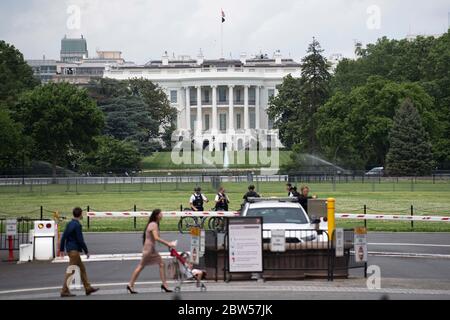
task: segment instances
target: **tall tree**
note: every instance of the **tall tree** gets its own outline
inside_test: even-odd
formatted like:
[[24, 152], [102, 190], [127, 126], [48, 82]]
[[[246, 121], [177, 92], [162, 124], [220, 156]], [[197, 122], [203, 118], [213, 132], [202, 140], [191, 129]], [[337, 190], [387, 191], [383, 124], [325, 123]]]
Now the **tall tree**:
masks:
[[24, 60], [22, 53], [13, 46], [0, 39], [0, 103], [0, 107], [4, 106], [9, 107], [11, 106], [21, 92], [25, 90], [31, 89], [37, 85], [38, 81], [34, 78], [32, 69]]
[[96, 147], [94, 137], [100, 134], [104, 123], [102, 112], [98, 108], [94, 100], [89, 97], [86, 91], [66, 83], [59, 84], [51, 83], [22, 94], [15, 108], [14, 117], [23, 124], [25, 134], [33, 140], [33, 154], [35, 159], [51, 161], [53, 176], [56, 177], [56, 168], [59, 163], [65, 163], [70, 154], [77, 151], [88, 152]]
[[160, 137], [160, 124], [149, 111], [147, 105], [141, 97], [137, 96], [127, 97], [129, 98], [121, 97], [112, 99], [109, 104], [100, 106], [105, 115], [105, 123], [104, 134], [115, 138], [119, 140], [129, 141], [135, 143], [140, 153], [145, 156], [149, 155], [160, 148], [160, 144], [154, 141]]
[[313, 37], [313, 41], [309, 46], [306, 56], [302, 59], [301, 70], [301, 99], [300, 122], [300, 134], [303, 138], [300, 143], [304, 150], [313, 154], [318, 152], [320, 148], [316, 135], [317, 125], [315, 115], [319, 108], [326, 102], [329, 97], [330, 91], [330, 82], [331, 76], [328, 70], [330, 67], [326, 59], [322, 54], [323, 50], [317, 40]]
[[293, 78], [290, 74], [285, 77], [282, 84], [278, 86], [278, 94], [270, 100], [270, 104], [268, 110], [268, 114], [271, 119], [274, 119], [274, 127], [279, 130], [279, 136], [281, 141], [286, 148], [291, 149], [294, 144], [299, 142], [298, 128], [299, 124], [299, 113], [301, 97], [300, 80]]
[[440, 135], [431, 136], [434, 156], [441, 168], [450, 168], [450, 73], [448, 72], [450, 63], [450, 31], [439, 37], [417, 37], [413, 39], [394, 40], [383, 37], [373, 44], [369, 44], [364, 48], [360, 48], [357, 61], [345, 59], [338, 64], [332, 82], [333, 92], [341, 91], [348, 95], [355, 87], [364, 86], [369, 77], [380, 76], [388, 80], [399, 82], [414, 82], [423, 87], [434, 100], [434, 113], [438, 119], [441, 130]]
[[357, 169], [373, 166], [384, 165], [389, 146], [388, 136], [393, 123], [394, 114], [404, 99], [409, 97], [414, 103], [422, 117], [425, 128], [432, 138], [440, 135], [441, 129], [433, 109], [433, 100], [420, 85], [409, 83], [398, 83], [378, 77], [371, 77], [364, 86], [356, 87], [349, 93], [337, 92], [316, 114], [319, 125], [317, 133], [321, 143], [324, 155], [327, 159], [335, 161], [341, 165]]
[[143, 155], [149, 155], [153, 150], [162, 150], [161, 141], [167, 146], [170, 146], [170, 141], [171, 135], [175, 128], [173, 124], [177, 114], [177, 110], [171, 106], [166, 94], [161, 88], [149, 80], [141, 79], [134, 79], [122, 81], [107, 79], [103, 79], [90, 83], [89, 90], [89, 95], [98, 101], [106, 117], [106, 125], [104, 133], [116, 138], [134, 142]]
[[8, 112], [5, 110], [0, 109], [0, 168], [12, 168], [17, 167], [17, 163], [20, 161], [20, 157], [21, 151], [25, 151], [24, 144], [21, 133], [21, 126], [17, 123], [12, 120]]
[[302, 59], [301, 68], [301, 79], [295, 79], [290, 75], [285, 78], [282, 84], [278, 87], [279, 91], [278, 95], [271, 100], [269, 105], [268, 112], [269, 116], [274, 120], [274, 126], [280, 130], [280, 134], [281, 140], [285, 147], [291, 149], [294, 145], [299, 144], [299, 148], [304, 152], [311, 153], [316, 153], [320, 150], [316, 135], [317, 124], [314, 116], [320, 106], [326, 102], [329, 96], [329, 86], [331, 77], [329, 71], [329, 65], [326, 59], [322, 54], [323, 51], [318, 41], [314, 37], [312, 42], [309, 46], [306, 56]]
[[410, 99], [406, 99], [396, 113], [393, 125], [389, 135], [390, 148], [386, 158], [386, 170], [390, 175], [399, 176], [426, 175], [431, 173], [434, 163], [428, 134], [423, 127], [420, 115]]

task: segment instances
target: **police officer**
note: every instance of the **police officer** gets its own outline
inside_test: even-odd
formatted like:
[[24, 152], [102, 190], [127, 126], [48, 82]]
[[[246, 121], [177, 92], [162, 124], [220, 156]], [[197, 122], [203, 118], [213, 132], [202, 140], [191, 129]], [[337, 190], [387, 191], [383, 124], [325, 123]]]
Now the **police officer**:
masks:
[[291, 183], [287, 183], [286, 186], [286, 190], [288, 193], [288, 197], [293, 197], [293, 194], [294, 188]]
[[194, 190], [194, 192], [191, 196], [190, 199], [190, 206], [193, 211], [204, 211], [204, 205], [205, 201], [207, 204], [208, 200], [207, 197], [203, 194], [201, 193], [201, 189], [200, 187], [196, 187]]
[[215, 204], [216, 202], [215, 209], [217, 211], [228, 211], [229, 205], [228, 207], [229, 202], [230, 202], [228, 197], [225, 192], [225, 190], [222, 186], [220, 189], [219, 187], [218, 193], [215, 198]]
[[255, 191], [255, 187], [254, 185], [250, 185], [248, 188], [248, 192], [243, 196], [244, 202], [248, 202], [248, 198], [258, 198], [261, 196]]

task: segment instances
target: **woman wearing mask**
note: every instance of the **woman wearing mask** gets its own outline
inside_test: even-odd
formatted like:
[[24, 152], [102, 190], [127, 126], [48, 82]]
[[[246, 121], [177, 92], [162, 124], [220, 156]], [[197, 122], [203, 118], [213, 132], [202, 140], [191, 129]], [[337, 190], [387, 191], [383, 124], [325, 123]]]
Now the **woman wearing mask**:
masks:
[[161, 281], [162, 281], [161, 290], [165, 292], [172, 292], [167, 286], [164, 262], [155, 247], [157, 241], [170, 248], [175, 248], [176, 242], [169, 242], [160, 238], [159, 225], [163, 215], [160, 209], [155, 209], [150, 216], [149, 221], [144, 231], [144, 242], [142, 259], [132, 275], [128, 286], [127, 287], [127, 291], [132, 294], [135, 294], [139, 293], [134, 290], [134, 286], [137, 279], [142, 270], [148, 265], [154, 265], [159, 264]]

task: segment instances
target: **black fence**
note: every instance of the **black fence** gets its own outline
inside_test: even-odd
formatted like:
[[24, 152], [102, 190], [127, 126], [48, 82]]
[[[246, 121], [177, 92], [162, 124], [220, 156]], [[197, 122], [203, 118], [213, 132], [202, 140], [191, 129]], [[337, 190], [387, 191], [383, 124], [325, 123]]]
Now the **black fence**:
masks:
[[[37, 221], [37, 219], [21, 218], [17, 218], [17, 232], [15, 236], [11, 236], [12, 240], [12, 250], [19, 250], [21, 244], [26, 244], [31, 242], [30, 236], [30, 232], [34, 227], [34, 221]], [[0, 250], [10, 250], [9, 242], [9, 236], [6, 235], [6, 219], [0, 219]]]

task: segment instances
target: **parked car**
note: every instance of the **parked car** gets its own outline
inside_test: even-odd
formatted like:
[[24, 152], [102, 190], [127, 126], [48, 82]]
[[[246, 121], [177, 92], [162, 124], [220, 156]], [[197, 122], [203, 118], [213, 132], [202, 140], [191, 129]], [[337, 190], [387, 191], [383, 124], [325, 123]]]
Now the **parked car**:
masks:
[[271, 234], [271, 230], [285, 230], [286, 239], [286, 243], [299, 243], [311, 241], [328, 241], [327, 234], [322, 232], [322, 230], [327, 230], [327, 222], [322, 220], [310, 222], [310, 218], [301, 205], [292, 198], [250, 198], [250, 202], [246, 203], [241, 212], [241, 216], [255, 216], [263, 218], [263, 241], [267, 243], [270, 242]]
[[364, 174], [367, 176], [383, 176], [384, 174], [384, 167], [375, 167]]

